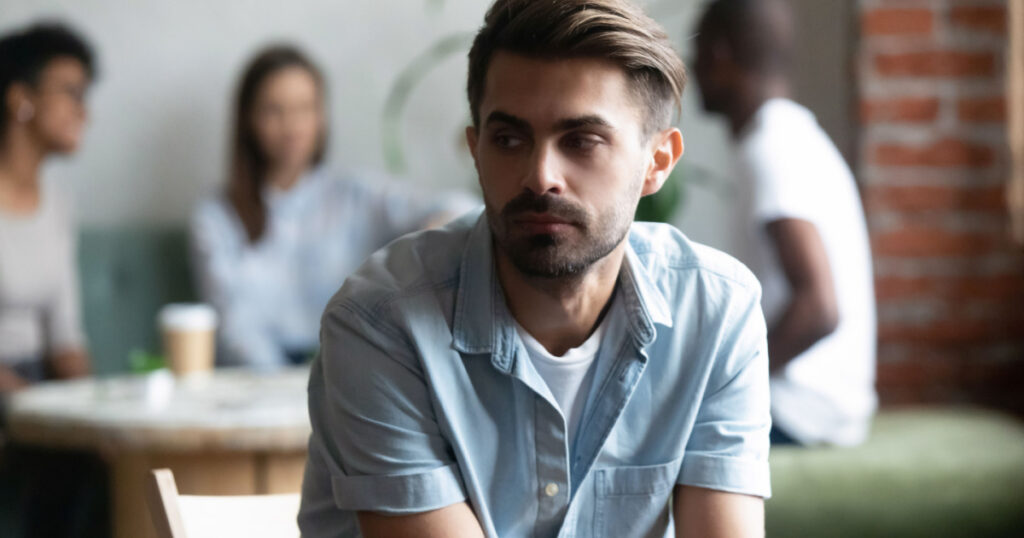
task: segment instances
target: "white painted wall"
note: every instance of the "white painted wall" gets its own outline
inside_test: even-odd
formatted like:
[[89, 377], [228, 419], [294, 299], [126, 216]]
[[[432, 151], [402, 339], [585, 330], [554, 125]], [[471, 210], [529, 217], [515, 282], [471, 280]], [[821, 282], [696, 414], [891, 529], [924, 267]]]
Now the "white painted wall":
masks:
[[[223, 176], [231, 96], [242, 64], [263, 44], [287, 39], [304, 47], [325, 69], [331, 89], [332, 134], [329, 159], [339, 166], [385, 166], [381, 122], [385, 99], [397, 75], [436, 40], [460, 31], [471, 35], [481, 23], [487, 2], [479, 0], [309, 0], [302, 1], [246, 0], [0, 0], [0, 33], [43, 17], [63, 19], [81, 30], [97, 48], [101, 75], [90, 96], [91, 123], [80, 154], [48, 166], [47, 174], [74, 186], [80, 220], [87, 226], [183, 223], [199, 197], [218, 188]], [[465, 60], [462, 54], [448, 58], [422, 80], [402, 117], [402, 133], [411, 177], [427, 184], [475, 189], [475, 176], [462, 143], [462, 128], [469, 119], [464, 96]], [[706, 169], [712, 178], [729, 178], [728, 145], [721, 123], [701, 115], [695, 88], [687, 92], [682, 120], [687, 146], [686, 163], [695, 179]], [[695, 239], [729, 249], [736, 222], [728, 197], [693, 181], [678, 224]], [[692, 55], [689, 39], [701, 2], [649, 0], [650, 11], [667, 28], [686, 59]]]

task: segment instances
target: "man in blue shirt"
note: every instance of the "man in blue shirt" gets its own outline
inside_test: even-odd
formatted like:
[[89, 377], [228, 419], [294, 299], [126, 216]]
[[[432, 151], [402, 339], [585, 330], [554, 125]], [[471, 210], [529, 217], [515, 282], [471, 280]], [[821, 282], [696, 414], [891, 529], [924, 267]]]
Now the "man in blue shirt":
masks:
[[741, 264], [722, 254], [689, 241], [671, 226], [631, 222], [639, 197], [657, 192], [683, 152], [682, 133], [670, 125], [685, 81], [684, 68], [663, 31], [632, 4], [622, 0], [496, 1], [470, 51], [468, 89], [473, 125], [466, 130], [487, 207], [482, 215], [469, 215], [444, 228], [408, 236], [373, 255], [330, 302], [322, 320], [321, 349], [310, 376], [309, 403], [313, 428], [299, 521], [304, 536], [430, 537], [753, 536], [763, 535], [763, 500], [770, 492], [767, 462], [770, 423], [765, 329], [758, 282]]

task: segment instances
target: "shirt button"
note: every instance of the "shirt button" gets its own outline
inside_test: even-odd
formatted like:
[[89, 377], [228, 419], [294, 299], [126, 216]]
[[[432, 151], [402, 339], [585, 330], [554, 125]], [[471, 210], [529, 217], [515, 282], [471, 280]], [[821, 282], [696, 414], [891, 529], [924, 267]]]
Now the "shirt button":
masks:
[[545, 494], [549, 497], [553, 497], [557, 495], [559, 491], [559, 486], [555, 483], [548, 483], [544, 490]]

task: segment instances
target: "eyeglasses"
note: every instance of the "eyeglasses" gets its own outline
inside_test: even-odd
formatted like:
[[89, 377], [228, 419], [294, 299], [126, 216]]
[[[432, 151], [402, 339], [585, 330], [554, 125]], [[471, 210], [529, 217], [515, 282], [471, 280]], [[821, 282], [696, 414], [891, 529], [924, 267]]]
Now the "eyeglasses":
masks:
[[77, 105], [84, 105], [86, 99], [88, 88], [87, 86], [73, 83], [54, 83], [50, 84], [43, 84], [38, 87], [37, 91], [42, 94], [48, 93], [66, 96], [72, 99]]

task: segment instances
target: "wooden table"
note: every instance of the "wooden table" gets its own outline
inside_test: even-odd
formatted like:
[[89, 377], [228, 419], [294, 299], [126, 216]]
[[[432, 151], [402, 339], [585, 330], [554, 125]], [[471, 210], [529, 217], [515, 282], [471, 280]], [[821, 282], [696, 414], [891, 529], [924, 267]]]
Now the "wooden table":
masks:
[[268, 375], [234, 369], [222, 369], [205, 376], [176, 379], [165, 371], [144, 375], [44, 383], [17, 394], [11, 398], [8, 417], [11, 437], [24, 444], [92, 450], [100, 453], [110, 465], [114, 532], [118, 538], [141, 538], [154, 536], [144, 493], [145, 475], [151, 468], [172, 468], [181, 494], [239, 494], [296, 492], [300, 490], [310, 428], [306, 403], [307, 368], [296, 368]]

